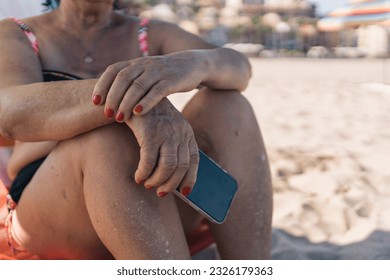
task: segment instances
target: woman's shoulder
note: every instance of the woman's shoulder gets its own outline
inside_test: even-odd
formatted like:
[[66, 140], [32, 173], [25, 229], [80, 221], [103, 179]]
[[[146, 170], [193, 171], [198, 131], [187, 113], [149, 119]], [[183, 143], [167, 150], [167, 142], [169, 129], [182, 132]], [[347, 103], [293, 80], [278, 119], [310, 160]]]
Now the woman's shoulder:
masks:
[[17, 24], [16, 19], [11, 18], [8, 18], [0, 20], [0, 39], [1, 37], [3, 43], [5, 39], [14, 39], [23, 40], [24, 36], [19, 25]]
[[41, 15], [25, 18], [13, 18], [11, 17], [0, 20], [0, 32], [4, 32], [2, 33], [7, 34], [14, 36], [21, 35], [21, 34], [20, 30], [24, 30], [27, 29], [33, 32], [41, 25], [44, 26], [45, 21], [46, 22], [51, 22], [47, 20], [49, 19], [47, 14], [43, 14]]
[[[147, 21], [146, 25], [148, 34], [148, 39], [153, 45], [153, 43], [157, 45], [162, 44], [171, 38], [173, 37], [171, 36], [177, 37], [174, 35], [180, 36], [183, 30], [175, 23], [159, 19], [146, 19]], [[141, 23], [146, 20], [144, 19], [146, 18], [140, 18], [139, 21]]]
[[136, 29], [138, 33], [138, 38], [143, 37], [147, 42], [150, 55], [156, 55], [161, 54], [162, 47], [171, 36], [171, 34], [180, 34], [178, 25], [164, 20], [151, 18], [139, 16], [140, 17], [134, 16], [122, 15], [123, 17], [118, 19], [118, 23], [123, 23], [123, 20], [127, 22], [127, 25], [132, 27]]
[[[179, 26], [175, 23], [159, 19], [148, 19], [148, 25], [150, 28], [150, 30], [156, 32], [154, 33], [166, 32], [170, 32], [179, 29]], [[142, 19], [143, 18], [139, 19], [142, 20]]]
[[8, 43], [10, 47], [14, 46], [21, 47], [24, 45], [29, 46], [34, 50], [35, 54], [39, 53], [38, 41], [35, 33], [35, 29], [36, 23], [40, 21], [41, 16], [37, 16], [33, 17], [20, 19], [16, 18], [9, 18], [5, 19], [0, 22], [0, 37], [6, 46]]
[[193, 33], [183, 28], [179, 25], [175, 23], [158, 19], [154, 19], [149, 22], [148, 34], [149, 33], [148, 39], [152, 45], [159, 46], [159, 54], [164, 54], [191, 49], [209, 48], [213, 47], [202, 39], [199, 35]]
[[15, 23], [15, 19], [13, 18], [5, 18], [0, 20], [0, 30], [1, 32], [5, 32], [9, 31], [16, 30], [18, 29], [18, 25]]

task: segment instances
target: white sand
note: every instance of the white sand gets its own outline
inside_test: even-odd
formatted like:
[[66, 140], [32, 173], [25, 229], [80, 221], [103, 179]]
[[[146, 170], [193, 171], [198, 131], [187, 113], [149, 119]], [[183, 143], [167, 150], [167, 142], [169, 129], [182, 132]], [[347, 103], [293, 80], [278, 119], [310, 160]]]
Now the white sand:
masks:
[[[298, 59], [251, 59], [254, 74], [250, 85], [244, 94], [252, 103], [259, 121], [268, 151], [274, 183], [274, 216], [273, 221], [274, 233], [272, 254], [274, 259], [390, 259], [390, 61], [378, 60], [320, 60]], [[188, 96], [180, 95], [174, 98], [179, 105], [186, 101]]]

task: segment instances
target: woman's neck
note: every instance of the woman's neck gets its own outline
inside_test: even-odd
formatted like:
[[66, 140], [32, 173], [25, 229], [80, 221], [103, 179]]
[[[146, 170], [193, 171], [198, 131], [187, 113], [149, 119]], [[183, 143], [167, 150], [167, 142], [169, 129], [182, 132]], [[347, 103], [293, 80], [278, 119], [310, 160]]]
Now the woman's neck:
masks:
[[92, 1], [84, 0], [62, 0], [60, 6], [56, 11], [59, 15], [58, 19], [59, 19], [62, 26], [67, 29], [75, 29], [75, 31], [82, 29], [101, 29], [106, 27], [111, 24], [113, 9], [113, 1], [111, 0]]

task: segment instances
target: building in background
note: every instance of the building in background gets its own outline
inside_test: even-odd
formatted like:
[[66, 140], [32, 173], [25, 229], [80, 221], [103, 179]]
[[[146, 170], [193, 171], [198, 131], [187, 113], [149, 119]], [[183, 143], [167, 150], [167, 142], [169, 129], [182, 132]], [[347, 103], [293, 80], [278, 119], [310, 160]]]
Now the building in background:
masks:
[[378, 57], [388, 56], [389, 52], [390, 13], [390, 0], [355, 0], [346, 5], [332, 11], [325, 17], [319, 20], [317, 25], [319, 30], [322, 34], [321, 44], [336, 48], [336, 50], [343, 50], [339, 47], [344, 47], [344, 50], [349, 50], [345, 47], [353, 48], [354, 53], [360, 52], [361, 56]]

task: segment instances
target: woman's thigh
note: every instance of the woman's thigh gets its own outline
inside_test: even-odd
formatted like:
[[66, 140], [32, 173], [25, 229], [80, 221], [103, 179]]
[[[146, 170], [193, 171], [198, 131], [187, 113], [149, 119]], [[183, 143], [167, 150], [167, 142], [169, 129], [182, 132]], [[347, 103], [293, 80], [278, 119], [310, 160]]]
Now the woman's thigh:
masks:
[[60, 142], [56, 148], [45, 159], [24, 191], [16, 209], [13, 225], [16, 236], [28, 250], [45, 258], [103, 258], [110, 257], [110, 254], [101, 242], [91, 224], [84, 200], [83, 183], [83, 176], [81, 168], [81, 163], [86, 155], [80, 151], [82, 136], [74, 139]]
[[[97, 259], [112, 258], [112, 255], [121, 258], [180, 258], [188, 258], [188, 253], [175, 203], [171, 196], [163, 199], [157, 198], [154, 191], [149, 191], [141, 186], [135, 184], [133, 176], [137, 166], [139, 157], [139, 146], [128, 128], [122, 125], [109, 125], [95, 130], [70, 140], [61, 142], [49, 155], [40, 167], [30, 183], [25, 190], [17, 207], [15, 227], [17, 231], [17, 237], [30, 251], [46, 258]], [[156, 228], [158, 236], [154, 237], [150, 232]], [[139, 225], [140, 221], [148, 221], [141, 228]], [[125, 248], [137, 243], [136, 248]], [[165, 240], [162, 244], [159, 239]]]

